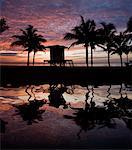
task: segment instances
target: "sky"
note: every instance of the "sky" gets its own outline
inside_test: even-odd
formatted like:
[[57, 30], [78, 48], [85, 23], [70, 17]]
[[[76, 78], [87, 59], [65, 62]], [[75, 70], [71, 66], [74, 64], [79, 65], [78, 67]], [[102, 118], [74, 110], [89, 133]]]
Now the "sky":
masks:
[[[16, 61], [23, 61], [27, 54], [21, 54], [22, 48], [20, 47], [16, 47], [10, 48], [10, 44], [13, 40], [11, 37], [12, 35], [20, 33], [19, 29], [25, 28], [30, 24], [37, 28], [40, 34], [44, 36], [47, 41], [46, 45], [54, 45], [56, 44], [68, 46], [71, 42], [63, 40], [64, 35], [80, 22], [80, 15], [83, 15], [85, 19], [94, 19], [98, 27], [100, 22], [105, 22], [109, 23], [109, 22], [113, 23], [117, 27], [118, 31], [124, 30], [126, 26], [126, 23], [132, 15], [132, 0], [0, 0], [0, 13], [1, 17], [5, 17], [10, 28], [9, 30], [4, 32], [0, 37], [0, 61], [12, 61], [11, 59], [14, 57]], [[75, 47], [68, 51], [69, 57], [78, 60], [85, 58], [85, 51], [83, 47]], [[38, 59], [42, 57], [48, 58], [49, 56], [48, 51], [46, 54], [38, 53], [37, 57]], [[105, 58], [105, 54], [97, 52], [96, 57], [103, 55]]]

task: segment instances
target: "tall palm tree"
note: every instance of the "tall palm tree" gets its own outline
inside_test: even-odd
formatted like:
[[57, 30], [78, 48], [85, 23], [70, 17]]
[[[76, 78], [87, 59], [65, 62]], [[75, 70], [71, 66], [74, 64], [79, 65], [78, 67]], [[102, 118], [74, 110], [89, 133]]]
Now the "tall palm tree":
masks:
[[132, 35], [128, 33], [128, 34], [125, 32], [123, 32], [124, 36], [123, 34], [124, 38], [124, 42], [125, 48], [124, 47], [123, 51], [126, 55], [127, 61], [127, 65], [129, 61], [129, 56], [128, 58], [130, 52], [131, 54], [132, 51]]
[[37, 51], [43, 51], [45, 48], [45, 46], [40, 43], [48, 41], [45, 39], [42, 39], [44, 38], [40, 35], [35, 34], [34, 39], [34, 44], [33, 42], [34, 46], [33, 52], [34, 50], [33, 59], [33, 66], [35, 62], [35, 55]]
[[27, 66], [29, 66], [29, 57], [31, 52], [34, 52], [33, 61], [33, 65], [34, 63], [35, 57], [35, 53], [39, 50], [43, 50], [44, 48], [43, 44], [42, 46], [41, 43], [42, 42], [46, 42], [45, 38], [44, 40], [42, 36], [37, 34], [36, 31], [37, 33], [37, 29], [35, 29], [32, 25], [28, 25], [28, 26], [25, 30], [21, 29], [19, 30], [23, 33], [20, 35], [14, 35], [13, 38], [16, 38], [16, 42], [15, 40], [11, 45], [11, 46], [18, 45], [16, 46], [21, 46], [25, 48], [25, 51], [28, 51], [28, 53]]
[[114, 54], [118, 54], [120, 56], [121, 66], [122, 67], [123, 66], [122, 55], [124, 53], [124, 49], [125, 50], [128, 48], [127, 43], [127, 39], [124, 33], [125, 32], [120, 32], [120, 34], [116, 35], [114, 38], [114, 44], [113, 45], [114, 49], [112, 53], [112, 56]]
[[103, 28], [98, 29], [98, 43], [97, 45], [103, 49], [103, 50], [107, 52], [108, 56], [108, 65], [110, 68], [110, 54], [113, 50], [113, 39], [115, 35], [116, 30], [115, 26], [111, 23], [105, 24], [107, 23], [103, 22], [101, 23], [102, 27]]
[[85, 21], [82, 15], [81, 17], [81, 21], [80, 25], [79, 25], [75, 27], [71, 30], [71, 33], [66, 33], [65, 37], [63, 38], [66, 40], [75, 40], [75, 42], [73, 42], [69, 48], [72, 46], [76, 45], [83, 44], [86, 49], [86, 64], [88, 68], [88, 47], [91, 46], [91, 66], [93, 63], [93, 55], [92, 51], [95, 47], [94, 37], [95, 35], [95, 29], [96, 25], [94, 21], [95, 20], [89, 20]]
[[127, 64], [129, 63], [129, 53], [131, 53], [132, 51], [132, 45], [130, 46], [126, 46], [126, 50], [125, 48], [123, 52], [126, 54]]
[[6, 30], [10, 28], [9, 27], [6, 23], [6, 22], [5, 18], [1, 18], [0, 21], [0, 34]]
[[132, 32], [132, 17], [130, 17], [127, 23], [127, 28], [126, 32]]
[[130, 17], [127, 23], [127, 26], [125, 31], [124, 32], [125, 38], [126, 36], [126, 40], [127, 46], [125, 50], [124, 48], [124, 53], [126, 54], [127, 58], [127, 64], [129, 60], [128, 57], [129, 53], [132, 52], [132, 17]]

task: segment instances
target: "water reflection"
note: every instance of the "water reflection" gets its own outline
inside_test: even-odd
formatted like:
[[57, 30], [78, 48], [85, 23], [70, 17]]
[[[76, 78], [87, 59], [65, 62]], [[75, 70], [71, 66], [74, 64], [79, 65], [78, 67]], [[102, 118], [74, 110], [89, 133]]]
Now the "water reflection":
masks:
[[64, 109], [69, 107], [67, 106], [69, 105], [67, 105], [65, 100], [63, 96], [63, 93], [67, 91], [67, 89], [65, 85], [61, 84], [60, 85], [56, 84], [54, 85], [50, 85], [49, 92], [50, 90], [50, 95], [48, 96], [49, 98], [49, 103], [50, 101], [49, 105], [51, 106], [55, 106], [54, 107], [58, 108], [62, 105]]
[[19, 115], [24, 119], [22, 120], [27, 121], [27, 124], [30, 125], [33, 123], [37, 123], [37, 121], [42, 121], [43, 119], [42, 120], [42, 115], [44, 112], [44, 110], [42, 110], [38, 109], [46, 103], [43, 101], [36, 100], [34, 99], [33, 101], [29, 101], [29, 103], [21, 105], [17, 105], [19, 106], [15, 105], [15, 107], [18, 109], [16, 110], [17, 114], [15, 115]]
[[109, 94], [105, 97], [109, 98], [109, 99], [103, 102], [103, 106], [98, 106], [94, 100], [93, 102], [94, 96], [94, 88], [92, 85], [91, 92], [91, 99], [90, 96], [90, 90], [87, 85], [87, 92], [85, 96], [86, 97], [85, 101], [85, 105], [84, 108], [72, 108], [72, 107], [70, 108], [76, 111], [72, 114], [74, 115], [64, 115], [64, 118], [68, 119], [72, 119], [81, 129], [80, 130], [77, 134], [78, 138], [82, 137], [81, 136], [82, 131], [86, 132], [89, 130], [96, 129], [94, 128], [99, 129], [105, 127], [112, 128], [116, 128], [116, 123], [115, 118], [123, 119], [129, 129], [132, 129], [132, 100], [130, 100], [127, 96], [123, 97], [122, 88], [122, 83], [119, 90], [120, 98], [116, 99], [117, 98], [111, 98], [111, 94], [110, 91], [112, 86], [110, 85], [107, 91], [108, 93]]
[[[27, 86], [25, 90], [25, 92], [29, 95], [28, 99], [28, 103], [25, 103], [20, 105], [16, 104], [18, 105], [12, 105], [17, 108], [16, 112], [18, 113], [15, 115], [20, 115], [23, 119], [23, 121], [26, 121], [28, 125], [31, 125], [33, 123], [37, 123], [37, 121], [41, 121], [43, 120], [42, 118], [42, 114], [46, 111], [44, 110], [40, 110], [40, 106], [41, 107], [45, 104], [47, 103], [43, 100], [37, 100], [33, 91], [34, 87], [35, 86], [30, 87], [32, 86]], [[30, 90], [33, 95], [34, 96], [32, 96], [28, 90]], [[29, 100], [33, 97], [35, 99], [31, 100]]]
[[[30, 125], [33, 123], [38, 123], [36, 122], [41, 121], [43, 120], [42, 115], [45, 111], [44, 109], [39, 109], [46, 104], [47, 104], [54, 107], [59, 108], [59, 106], [63, 106], [63, 110], [64, 109], [68, 108], [68, 104], [66, 104], [66, 102], [63, 96], [63, 93], [68, 91], [68, 93], [73, 93], [72, 87], [71, 89], [68, 89], [65, 85], [61, 84], [54, 84], [50, 85], [49, 89], [48, 89], [50, 93], [48, 97], [49, 98], [48, 100], [42, 99], [43, 100], [38, 100], [35, 95], [34, 89], [36, 88], [33, 86], [27, 86], [25, 90], [26, 94], [29, 96], [27, 100], [28, 100], [28, 103], [26, 103], [19, 105], [12, 105], [17, 108], [16, 112], [18, 113], [15, 115], [20, 115], [23, 119], [23, 121], [27, 121], [27, 124]], [[45, 91], [41, 86], [41, 90]], [[39, 89], [35, 90], [35, 91], [39, 91], [37, 90]], [[40, 92], [40, 89], [39, 90]]]
[[[99, 105], [96, 99], [97, 98], [96, 94], [96, 90], [100, 89], [99, 88], [98, 86], [89, 85], [80, 88], [80, 89], [84, 92], [80, 94], [84, 96], [84, 105], [76, 105], [72, 104], [70, 105], [71, 102], [67, 101], [66, 97], [63, 95], [67, 94], [72, 95], [76, 94], [75, 90], [79, 91], [79, 87], [79, 86], [72, 85], [58, 84], [50, 84], [47, 89], [44, 89], [43, 86], [39, 86], [39, 88], [35, 86], [27, 86], [25, 89], [25, 93], [28, 95], [27, 102], [22, 104], [11, 104], [17, 109], [16, 111], [16, 115], [20, 115], [22, 117], [23, 121], [26, 121], [28, 125], [30, 125], [39, 121], [43, 121], [43, 117], [45, 111], [46, 111], [43, 106], [50, 107], [60, 108], [60, 106], [63, 106], [63, 110], [64, 109], [68, 108], [72, 110], [73, 114], [64, 115], [64, 118], [73, 120], [80, 128], [80, 129], [77, 134], [78, 138], [80, 138], [83, 131], [86, 132], [89, 130], [96, 129], [100, 129], [104, 127], [111, 128], [116, 128], [117, 124], [115, 120], [117, 120], [114, 118], [118, 118], [121, 119], [125, 122], [127, 127], [132, 130], [132, 100], [128, 98], [127, 92], [123, 93], [124, 91], [124, 86], [122, 83], [118, 89], [118, 98], [113, 96], [112, 93], [113, 85], [109, 85], [106, 90], [106, 87], [105, 89], [107, 94], [103, 100], [101, 100], [102, 105]], [[47, 94], [47, 100], [44, 96], [41, 100], [37, 98], [36, 94], [40, 94], [39, 93]], [[7, 123], [3, 121], [3, 132], [5, 132], [6, 124]]]

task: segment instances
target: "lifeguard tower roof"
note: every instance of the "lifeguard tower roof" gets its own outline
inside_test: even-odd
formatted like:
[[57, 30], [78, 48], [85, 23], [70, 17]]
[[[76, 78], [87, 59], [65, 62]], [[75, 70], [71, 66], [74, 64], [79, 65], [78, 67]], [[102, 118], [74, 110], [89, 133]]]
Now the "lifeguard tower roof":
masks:
[[58, 48], [64, 48], [62, 49], [69, 48], [62, 45], [51, 45], [53, 46], [48, 46], [44, 48], [50, 48], [51, 50], [51, 48], [55, 50]]

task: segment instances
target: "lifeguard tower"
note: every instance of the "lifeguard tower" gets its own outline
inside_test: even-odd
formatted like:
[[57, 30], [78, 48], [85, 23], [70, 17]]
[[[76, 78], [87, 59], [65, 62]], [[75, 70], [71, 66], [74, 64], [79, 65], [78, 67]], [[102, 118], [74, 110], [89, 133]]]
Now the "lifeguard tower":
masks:
[[48, 63], [52, 66], [57, 66], [57, 65], [61, 66], [65, 66], [67, 64], [71, 66], [73, 66], [73, 61], [71, 60], [65, 60], [64, 48], [65, 49], [68, 47], [58, 45], [54, 45], [52, 46], [48, 46], [44, 48], [49, 48], [50, 50], [50, 60], [44, 60], [44, 63]]

